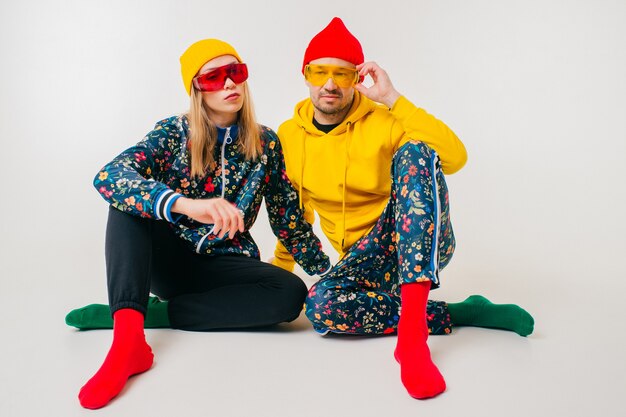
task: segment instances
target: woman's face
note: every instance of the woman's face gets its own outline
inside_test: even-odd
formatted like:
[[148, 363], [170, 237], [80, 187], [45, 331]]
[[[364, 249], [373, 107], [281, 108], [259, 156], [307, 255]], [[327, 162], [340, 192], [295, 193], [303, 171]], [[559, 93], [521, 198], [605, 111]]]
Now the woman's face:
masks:
[[[201, 93], [204, 101], [208, 108], [208, 115], [211, 120], [219, 126], [224, 127], [233, 123], [236, 121], [238, 111], [242, 108], [245, 94], [244, 87], [244, 83], [236, 84], [230, 78], [226, 78], [223, 86], [220, 90]], [[197, 75], [202, 75], [220, 67], [238, 62], [237, 58], [231, 55], [224, 55], [215, 58], [209, 61], [202, 66]]]

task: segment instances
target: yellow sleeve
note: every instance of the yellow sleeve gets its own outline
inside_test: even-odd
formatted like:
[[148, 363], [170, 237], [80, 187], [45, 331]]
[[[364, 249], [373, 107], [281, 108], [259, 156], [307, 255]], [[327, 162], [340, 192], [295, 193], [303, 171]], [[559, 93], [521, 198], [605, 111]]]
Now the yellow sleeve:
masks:
[[400, 124], [403, 131], [397, 132], [394, 136], [395, 143], [391, 144], [394, 148], [394, 152], [400, 147], [410, 140], [417, 140], [423, 142], [436, 151], [440, 158], [443, 171], [446, 174], [453, 174], [462, 168], [465, 164], [467, 160], [467, 153], [464, 145], [450, 128], [442, 122], [422, 109], [417, 107], [402, 95], [394, 104], [391, 110], [392, 115]]
[[[277, 241], [274, 253], [274, 259], [272, 260], [272, 264], [290, 272], [293, 272], [295, 262], [292, 255], [284, 246], [281, 242], [277, 240]], [[311, 225], [315, 224], [314, 223], [315, 219], [314, 211], [308, 199], [303, 199], [303, 196], [298, 196], [301, 198], [304, 215], [305, 220]]]

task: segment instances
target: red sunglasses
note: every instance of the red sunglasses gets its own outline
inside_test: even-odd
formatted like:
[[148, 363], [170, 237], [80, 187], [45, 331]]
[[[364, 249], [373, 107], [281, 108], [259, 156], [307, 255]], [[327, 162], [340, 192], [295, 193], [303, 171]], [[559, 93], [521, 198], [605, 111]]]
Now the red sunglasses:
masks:
[[217, 91], [223, 88], [227, 79], [231, 79], [234, 83], [239, 84], [247, 80], [248, 76], [248, 71], [245, 63], [235, 63], [223, 66], [222, 66], [203, 74], [199, 75], [192, 80], [195, 88], [203, 92], [208, 92]]

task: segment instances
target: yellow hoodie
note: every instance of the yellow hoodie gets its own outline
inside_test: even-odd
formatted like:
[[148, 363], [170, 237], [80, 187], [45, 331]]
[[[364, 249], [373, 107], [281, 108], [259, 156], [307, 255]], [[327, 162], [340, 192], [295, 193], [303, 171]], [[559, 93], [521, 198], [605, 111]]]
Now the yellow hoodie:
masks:
[[[312, 123], [314, 110], [310, 99], [305, 99], [296, 105], [293, 118], [283, 123], [277, 131], [284, 153], [287, 175], [298, 191], [307, 221], [314, 223], [314, 211], [318, 213], [322, 230], [341, 257], [360, 238], [370, 231], [377, 221], [388, 201], [391, 189], [391, 164], [395, 151], [409, 140], [418, 140], [428, 145], [438, 153], [445, 174], [451, 174], [462, 168], [467, 158], [465, 147], [457, 137], [445, 124], [414, 105], [404, 97], [400, 97], [390, 109], [369, 99], [355, 91], [354, 100], [350, 111], [342, 123], [327, 134], [317, 129]], [[289, 271], [293, 271], [294, 261], [288, 251], [278, 242], [273, 263]]]

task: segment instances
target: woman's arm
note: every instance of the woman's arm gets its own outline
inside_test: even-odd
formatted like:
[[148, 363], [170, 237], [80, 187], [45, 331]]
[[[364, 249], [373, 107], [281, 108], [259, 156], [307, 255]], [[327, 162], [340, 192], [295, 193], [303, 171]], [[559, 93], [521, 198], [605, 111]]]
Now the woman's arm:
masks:
[[310, 224], [306, 221], [303, 211], [299, 208], [298, 195], [288, 178], [286, 174], [284, 159], [278, 138], [273, 131], [269, 131], [267, 141], [271, 154], [268, 160], [269, 181], [265, 197], [269, 220], [274, 233], [304, 271], [311, 275], [325, 273], [330, 267], [329, 257], [323, 252], [321, 242], [314, 233]]
[[171, 207], [181, 195], [177, 193], [159, 180], [171, 166], [171, 162], [180, 149], [180, 136], [174, 123], [159, 123], [155, 129], [149, 133], [136, 145], [125, 150], [108, 163], [96, 174], [93, 185], [105, 200], [118, 209], [137, 216], [160, 219], [171, 221]]

